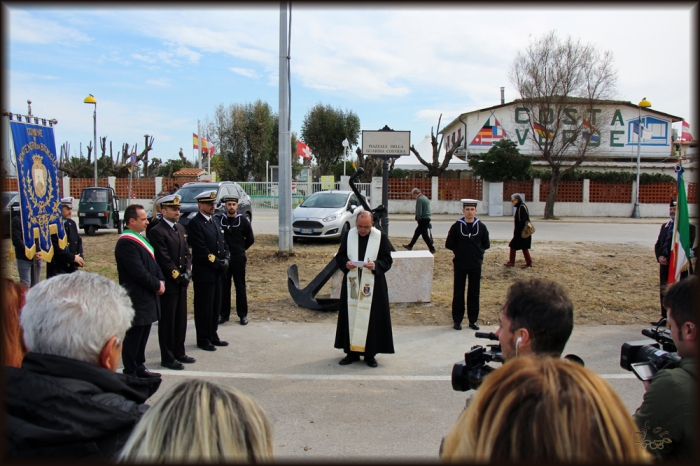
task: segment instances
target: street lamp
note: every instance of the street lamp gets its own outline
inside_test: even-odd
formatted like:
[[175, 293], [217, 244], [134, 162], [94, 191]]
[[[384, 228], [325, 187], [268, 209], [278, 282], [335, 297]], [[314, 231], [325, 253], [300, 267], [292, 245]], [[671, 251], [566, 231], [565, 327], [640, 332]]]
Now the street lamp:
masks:
[[638, 104], [639, 117], [637, 129], [638, 129], [638, 143], [636, 173], [636, 191], [635, 202], [633, 211], [632, 218], [640, 218], [639, 205], [640, 177], [640, 156], [641, 140], [643, 133], [641, 118], [641, 108], [649, 108], [653, 105], [644, 97]]
[[94, 104], [94, 109], [93, 120], [94, 124], [93, 126], [94, 132], [93, 137], [94, 137], [93, 141], [94, 163], [94, 186], [96, 187], [98, 186], [97, 177], [97, 157], [96, 134], [96, 104], [97, 104], [96, 100], [92, 94], [90, 94], [84, 99], [84, 103], [89, 104]]
[[342, 141], [342, 146], [343, 144], [345, 154], [344, 157], [343, 176], [346, 176], [346, 171], [347, 155], [347, 151], [349, 144], [347, 138]]

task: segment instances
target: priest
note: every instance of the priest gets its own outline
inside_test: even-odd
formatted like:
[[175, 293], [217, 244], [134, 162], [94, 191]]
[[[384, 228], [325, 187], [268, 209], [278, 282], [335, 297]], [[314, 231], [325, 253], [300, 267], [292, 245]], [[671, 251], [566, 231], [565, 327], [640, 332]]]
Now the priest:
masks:
[[373, 219], [370, 212], [364, 211], [356, 217], [356, 226], [341, 238], [341, 244], [335, 259], [340, 269], [344, 274], [340, 300], [340, 307], [334, 347], [345, 350], [346, 356], [338, 364], [347, 365], [360, 360], [361, 354], [369, 367], [377, 367], [376, 353], [394, 353], [387, 283], [385, 273], [392, 267], [391, 244], [388, 238], [373, 226]]

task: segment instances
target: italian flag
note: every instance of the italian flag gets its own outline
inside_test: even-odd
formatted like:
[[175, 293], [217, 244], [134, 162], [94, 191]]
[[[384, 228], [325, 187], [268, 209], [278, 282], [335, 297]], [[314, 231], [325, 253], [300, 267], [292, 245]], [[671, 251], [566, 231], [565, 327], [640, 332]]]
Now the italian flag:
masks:
[[670, 253], [668, 283], [669, 285], [680, 280], [681, 273], [688, 269], [690, 254], [689, 220], [687, 200], [683, 174], [684, 170], [680, 162], [677, 169], [678, 185], [677, 191], [678, 193], [676, 215]]

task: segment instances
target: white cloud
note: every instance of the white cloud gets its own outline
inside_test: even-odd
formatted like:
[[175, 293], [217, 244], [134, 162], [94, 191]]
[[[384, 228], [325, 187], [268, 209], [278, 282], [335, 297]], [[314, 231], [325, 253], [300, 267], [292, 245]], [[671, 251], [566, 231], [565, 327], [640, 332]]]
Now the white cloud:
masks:
[[253, 69], [245, 68], [231, 67], [230, 70], [235, 73], [245, 77], [254, 78], [258, 78], [259, 74], [254, 70]]
[[158, 79], [149, 79], [145, 81], [147, 85], [162, 87], [171, 87], [171, 80], [167, 78], [162, 78]]
[[91, 38], [74, 28], [63, 26], [54, 21], [38, 18], [26, 10], [19, 10], [12, 8], [8, 8], [9, 16], [7, 23], [9, 27], [9, 36], [10, 42], [29, 44], [49, 44], [54, 43], [69, 44], [91, 42]]

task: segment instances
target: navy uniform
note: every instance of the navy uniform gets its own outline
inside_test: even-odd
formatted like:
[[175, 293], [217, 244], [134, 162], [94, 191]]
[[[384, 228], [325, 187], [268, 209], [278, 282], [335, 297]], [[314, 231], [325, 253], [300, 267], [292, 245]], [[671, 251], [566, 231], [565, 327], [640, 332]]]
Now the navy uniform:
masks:
[[[220, 225], [214, 217], [203, 214], [200, 205], [200, 210], [187, 225], [188, 241], [192, 249], [192, 277], [194, 292], [194, 315], [197, 344], [199, 348], [209, 351], [214, 351], [216, 346], [227, 346], [228, 342], [220, 340], [217, 331], [221, 298], [222, 281], [229, 264], [229, 254]], [[216, 199], [216, 191], [207, 191], [195, 197], [199, 204], [213, 204]]]
[[[485, 225], [475, 216], [470, 224], [463, 216], [450, 228], [446, 241], [445, 247], [453, 251], [454, 282], [452, 308], [452, 314], [455, 330], [461, 330], [461, 325], [465, 312], [465, 287], [468, 277], [468, 287], [466, 308], [470, 329], [479, 330], [477, 322], [479, 314], [479, 305], [481, 270], [485, 250], [490, 248], [489, 232]], [[473, 199], [462, 199], [463, 207], [477, 207], [477, 201]]]
[[[229, 321], [231, 310], [232, 279], [235, 286], [236, 294], [236, 311], [242, 325], [246, 325], [248, 321], [248, 309], [246, 292], [245, 273], [247, 260], [246, 251], [254, 242], [254, 237], [251, 225], [247, 218], [238, 212], [232, 217], [225, 212], [217, 216], [224, 233], [225, 240], [230, 253], [230, 265], [223, 279], [222, 295], [219, 324]], [[233, 202], [238, 203], [238, 197], [228, 196], [222, 199], [222, 203]]]
[[[132, 377], [147, 378], [160, 377], [160, 374], [149, 372], [145, 366], [145, 351], [152, 324], [160, 318], [160, 300], [158, 295], [164, 277], [156, 261], [152, 245], [143, 235], [145, 230], [145, 225], [143, 231], [135, 231], [127, 227], [117, 241], [114, 252], [118, 271], [119, 284], [124, 287], [131, 299], [135, 313], [131, 328], [126, 333], [122, 348], [123, 373]], [[143, 209], [136, 209], [138, 215]]]
[[72, 211], [72, 207], [73, 197], [61, 198], [62, 209], [62, 213], [64, 217], [63, 223], [67, 241], [65, 249], [60, 247], [57, 233], [50, 236], [54, 252], [51, 262], [47, 263], [46, 277], [47, 279], [59, 274], [72, 273], [78, 270], [79, 264], [75, 260], [77, 255], [83, 260], [83, 250], [82, 239], [78, 233], [78, 229], [76, 223], [70, 218], [66, 218]]
[[[163, 217], [154, 227], [147, 231], [148, 239], [153, 247], [156, 260], [163, 274], [165, 282], [165, 293], [160, 296], [161, 312], [158, 328], [158, 333], [161, 356], [161, 365], [170, 369], [179, 370], [185, 369], [182, 363], [194, 363], [195, 359], [186, 355], [185, 348], [185, 343], [187, 324], [187, 289], [192, 276], [192, 257], [186, 240], [187, 236], [185, 227], [178, 223], [174, 223]], [[170, 195], [159, 198], [156, 202], [160, 208], [179, 209], [180, 205], [180, 196]]]

